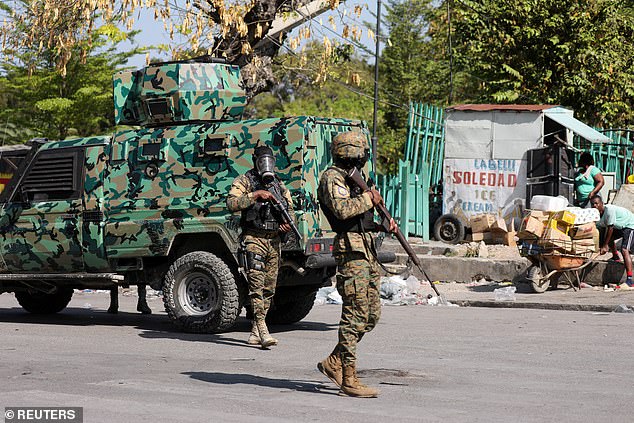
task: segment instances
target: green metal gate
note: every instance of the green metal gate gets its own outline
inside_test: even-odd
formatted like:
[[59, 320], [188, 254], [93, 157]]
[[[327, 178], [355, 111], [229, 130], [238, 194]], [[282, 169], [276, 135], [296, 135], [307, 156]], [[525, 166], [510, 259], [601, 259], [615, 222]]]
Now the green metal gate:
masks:
[[407, 236], [411, 234], [427, 241], [430, 236], [430, 201], [440, 200], [442, 185], [442, 169], [444, 154], [444, 109], [420, 103], [411, 103], [408, 121], [408, 135], [404, 150], [404, 160], [399, 160], [399, 175], [377, 175], [378, 185], [384, 196], [386, 204], [391, 214], [397, 218], [401, 231]]

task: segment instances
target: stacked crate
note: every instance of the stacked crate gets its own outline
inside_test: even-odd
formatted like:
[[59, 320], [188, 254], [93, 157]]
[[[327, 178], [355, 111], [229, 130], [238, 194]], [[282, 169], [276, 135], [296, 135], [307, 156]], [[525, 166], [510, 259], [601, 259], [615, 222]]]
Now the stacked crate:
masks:
[[536, 211], [532, 210], [528, 211], [523, 220], [518, 235], [520, 242], [519, 248], [522, 255], [542, 254], [586, 256], [598, 251], [599, 234], [594, 222], [598, 219], [598, 211], [591, 209], [571, 209], [554, 212]]
[[501, 217], [496, 216], [492, 214], [480, 214], [471, 218], [470, 225], [472, 231], [471, 240], [476, 242], [483, 241], [488, 244], [502, 244], [512, 246], [516, 245], [515, 239], [516, 233], [512, 224], [510, 229], [508, 228], [505, 220]]

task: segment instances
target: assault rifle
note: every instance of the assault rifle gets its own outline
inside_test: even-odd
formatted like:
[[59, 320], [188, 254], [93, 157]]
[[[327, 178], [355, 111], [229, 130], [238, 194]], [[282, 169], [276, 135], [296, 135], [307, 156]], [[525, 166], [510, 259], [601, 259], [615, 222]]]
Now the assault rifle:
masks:
[[269, 184], [267, 187], [267, 191], [273, 195], [274, 199], [271, 203], [274, 208], [280, 215], [284, 223], [289, 224], [292, 230], [296, 236], [298, 242], [301, 242], [302, 237], [293, 219], [288, 212], [287, 208], [282, 204], [284, 204], [283, 200], [279, 196], [277, 191], [275, 188], [274, 184]]
[[[441, 303], [446, 303], [446, 302], [424, 270], [419, 259], [406, 239], [398, 227], [397, 228], [395, 234], [399, 242], [408, 255], [410, 259], [417, 267], [420, 271], [428, 280], [432, 288], [438, 297]], [[353, 167], [347, 174], [347, 179], [364, 192], [370, 190], [370, 188], [357, 168]], [[376, 208], [382, 220], [381, 224], [385, 229], [389, 233], [390, 221], [392, 217], [383, 203], [379, 203]]]

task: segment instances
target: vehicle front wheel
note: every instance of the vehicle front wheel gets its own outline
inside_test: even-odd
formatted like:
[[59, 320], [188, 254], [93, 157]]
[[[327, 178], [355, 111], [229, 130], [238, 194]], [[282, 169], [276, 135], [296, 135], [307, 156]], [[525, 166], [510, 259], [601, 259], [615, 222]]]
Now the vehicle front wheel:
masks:
[[59, 288], [56, 292], [52, 293], [35, 292], [21, 291], [15, 292], [15, 296], [18, 302], [23, 309], [31, 313], [38, 314], [52, 314], [57, 313], [65, 309], [72, 297], [73, 293], [73, 289], [69, 288]]
[[233, 325], [239, 314], [240, 309], [238, 288], [234, 275], [224, 261], [212, 253], [199, 251], [186, 254], [178, 259], [170, 266], [163, 283], [164, 304], [166, 312], [175, 325], [186, 332], [205, 333], [219, 332], [229, 329]]

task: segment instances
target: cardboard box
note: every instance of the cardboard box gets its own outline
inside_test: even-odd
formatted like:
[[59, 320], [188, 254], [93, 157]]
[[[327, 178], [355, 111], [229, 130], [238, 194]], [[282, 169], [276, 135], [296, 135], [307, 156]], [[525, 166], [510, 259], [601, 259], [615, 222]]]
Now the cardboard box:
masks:
[[569, 232], [572, 226], [572, 224], [567, 222], [567, 221], [555, 219], [554, 215], [547, 221], [546, 226], [548, 228], [552, 228], [562, 232], [568, 235]]
[[490, 232], [473, 232], [471, 235], [471, 241], [476, 242], [484, 241], [486, 243], [491, 243], [493, 239], [493, 234]]
[[572, 252], [572, 242], [569, 236], [565, 233], [557, 229], [552, 227], [547, 227], [542, 236], [542, 244], [547, 247], [557, 248], [563, 251], [568, 252]]
[[474, 216], [470, 220], [470, 225], [473, 233], [482, 233], [486, 232], [490, 230], [492, 224], [496, 221], [496, 217], [491, 214], [482, 214]]
[[515, 231], [512, 231], [508, 232], [494, 232], [493, 235], [493, 239], [495, 243], [497, 243], [509, 246], [516, 246], [516, 240], [515, 242], [516, 233]]
[[579, 239], [591, 239], [596, 236], [598, 236], [598, 230], [594, 223], [587, 223], [585, 224], [573, 226], [569, 232], [571, 238], [576, 240]]
[[521, 239], [536, 239], [541, 237], [543, 233], [544, 229], [544, 225], [542, 221], [536, 218], [531, 215], [527, 215], [523, 220], [519, 231], [516, 235]]
[[567, 210], [561, 210], [563, 211], [554, 212], [552, 213], [550, 218], [561, 222], [562, 225], [566, 224], [570, 226], [574, 224], [575, 224], [576, 216], [575, 214]]
[[593, 239], [591, 238], [587, 239], [573, 240], [573, 253], [576, 254], [586, 255], [590, 253], [593, 253], [597, 251], [597, 247]]
[[550, 212], [537, 210], [528, 210], [527, 214], [524, 216], [530, 216], [541, 221], [547, 221], [550, 217]]
[[504, 219], [500, 217], [497, 217], [494, 222], [491, 224], [490, 231], [495, 232], [500, 232], [504, 233], [508, 232], [506, 223]]

